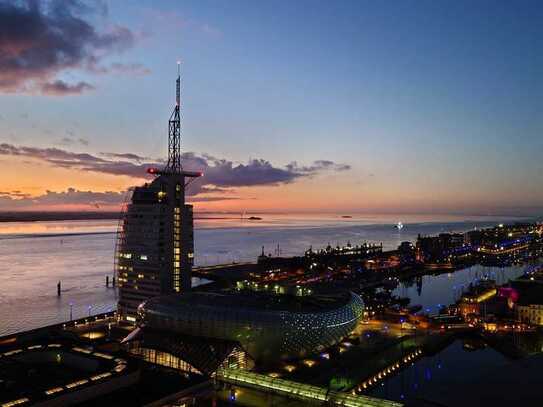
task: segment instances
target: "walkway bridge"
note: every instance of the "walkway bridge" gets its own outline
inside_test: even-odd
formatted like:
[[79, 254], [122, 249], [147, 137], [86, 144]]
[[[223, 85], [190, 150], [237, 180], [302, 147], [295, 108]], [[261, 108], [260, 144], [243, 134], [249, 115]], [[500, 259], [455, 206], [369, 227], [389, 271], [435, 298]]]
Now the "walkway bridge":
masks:
[[235, 369], [220, 369], [216, 374], [215, 379], [221, 382], [280, 395], [310, 403], [333, 406], [358, 407], [401, 407], [402, 404], [395, 402], [366, 396], [334, 391], [312, 385], [300, 383], [243, 370]]

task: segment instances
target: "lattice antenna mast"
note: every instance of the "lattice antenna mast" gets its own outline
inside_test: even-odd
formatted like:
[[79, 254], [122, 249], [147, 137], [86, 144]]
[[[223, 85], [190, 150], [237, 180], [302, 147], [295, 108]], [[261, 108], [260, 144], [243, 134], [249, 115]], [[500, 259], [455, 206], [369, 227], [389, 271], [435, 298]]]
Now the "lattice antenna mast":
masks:
[[182, 173], [181, 159], [181, 155], [180, 114], [180, 62], [177, 63], [178, 71], [178, 76], [176, 82], [176, 105], [170, 117], [169, 122], [168, 149], [168, 161], [165, 171], [171, 173]]

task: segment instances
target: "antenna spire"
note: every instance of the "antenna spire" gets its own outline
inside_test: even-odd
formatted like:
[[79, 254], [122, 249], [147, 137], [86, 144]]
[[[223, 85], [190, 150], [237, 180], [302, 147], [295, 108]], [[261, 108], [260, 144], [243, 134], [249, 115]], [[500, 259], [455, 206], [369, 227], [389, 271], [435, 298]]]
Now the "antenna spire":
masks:
[[170, 118], [168, 127], [169, 131], [168, 138], [168, 162], [165, 170], [170, 173], [182, 173], [181, 158], [181, 147], [180, 124], [180, 60], [177, 63], [177, 68], [178, 74], [176, 82], [176, 104]]
[[177, 63], [177, 74], [178, 72], [176, 83], [176, 102], [177, 106], [180, 106], [180, 67], [181, 63], [179, 60]]

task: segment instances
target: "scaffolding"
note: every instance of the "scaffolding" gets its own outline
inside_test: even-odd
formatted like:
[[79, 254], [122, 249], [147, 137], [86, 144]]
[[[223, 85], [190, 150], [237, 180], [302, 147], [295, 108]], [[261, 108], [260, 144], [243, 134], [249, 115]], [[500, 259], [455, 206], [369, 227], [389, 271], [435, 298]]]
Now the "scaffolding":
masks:
[[[130, 200], [133, 190], [134, 189], [130, 188], [126, 191], [119, 216], [117, 227], [114, 250], [114, 260], [113, 269], [114, 287], [116, 287], [120, 284], [115, 284], [115, 282], [119, 283], [119, 253], [121, 249], [125, 245], [126, 239], [124, 228], [124, 224], [126, 216], [129, 199]], [[116, 299], [118, 293], [117, 288], [115, 291]]]

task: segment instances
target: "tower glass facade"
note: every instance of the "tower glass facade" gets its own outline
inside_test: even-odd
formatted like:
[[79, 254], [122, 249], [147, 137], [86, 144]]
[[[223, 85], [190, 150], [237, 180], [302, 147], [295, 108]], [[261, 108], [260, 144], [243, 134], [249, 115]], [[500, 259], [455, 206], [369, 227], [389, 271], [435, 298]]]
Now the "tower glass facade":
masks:
[[129, 321], [135, 321], [136, 311], [139, 304], [147, 299], [164, 294], [176, 292], [185, 292], [191, 289], [191, 273], [194, 255], [193, 236], [193, 219], [192, 206], [184, 204], [184, 176], [180, 174], [162, 174], [151, 183], [135, 188], [130, 202], [125, 213], [122, 228], [122, 238], [119, 242], [117, 253], [117, 271], [119, 286], [119, 312], [122, 318]]

